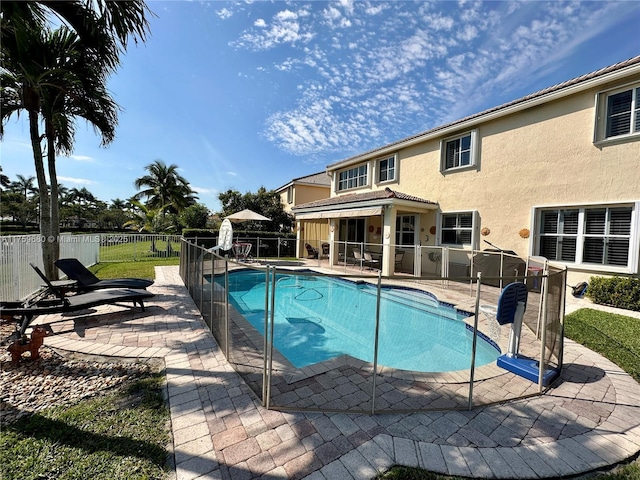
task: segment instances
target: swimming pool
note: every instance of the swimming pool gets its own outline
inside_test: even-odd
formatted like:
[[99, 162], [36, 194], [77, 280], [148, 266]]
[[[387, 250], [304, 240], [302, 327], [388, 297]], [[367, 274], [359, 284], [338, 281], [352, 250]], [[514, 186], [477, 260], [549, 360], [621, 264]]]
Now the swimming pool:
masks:
[[[274, 345], [295, 367], [300, 368], [346, 354], [368, 362], [373, 362], [377, 287], [369, 284], [330, 277], [277, 274], [274, 321]], [[413, 289], [383, 287], [381, 295], [378, 364], [392, 368], [424, 372], [440, 372], [470, 369], [473, 333], [462, 319], [468, 315], [440, 302], [431, 294]], [[229, 272], [229, 301], [261, 334], [264, 330], [265, 288], [265, 273], [248, 270]], [[478, 335], [476, 354], [476, 366], [495, 362], [501, 351], [493, 344]]]

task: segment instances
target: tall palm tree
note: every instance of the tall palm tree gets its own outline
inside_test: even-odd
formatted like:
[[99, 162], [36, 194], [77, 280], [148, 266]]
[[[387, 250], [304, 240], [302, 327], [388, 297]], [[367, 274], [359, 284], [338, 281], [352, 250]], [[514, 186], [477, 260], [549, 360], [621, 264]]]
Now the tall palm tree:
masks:
[[[28, 111], [41, 206], [40, 213], [41, 235], [49, 240], [43, 244], [43, 257], [46, 273], [51, 278], [56, 278], [58, 272], [53, 263], [59, 256], [59, 216], [57, 184], [55, 161], [57, 152], [70, 152], [73, 146], [74, 128], [73, 117], [84, 117], [103, 134], [103, 144], [111, 141], [114, 136], [117, 113], [116, 105], [106, 92], [104, 69], [95, 68], [79, 53], [81, 49], [77, 35], [64, 27], [52, 32], [45, 30], [29, 30], [29, 40], [26, 44], [30, 55], [26, 63], [21, 55], [3, 58], [2, 85], [2, 117], [4, 121], [12, 114], [24, 109]], [[50, 188], [45, 174], [40, 128], [41, 120], [44, 124]]]
[[2, 32], [2, 44], [12, 43], [19, 40], [26, 29], [42, 29], [52, 15], [58, 18], [66, 26], [77, 33], [80, 38], [86, 54], [91, 56], [107, 69], [113, 71], [118, 67], [120, 54], [126, 51], [129, 40], [145, 42], [149, 27], [147, 16], [153, 14], [148, 8], [143, 0], [116, 1], [102, 0], [25, 1], [9, 1], [3, 0], [0, 4], [0, 11], [3, 17], [10, 20], [10, 24]]
[[[148, 11], [143, 1], [115, 2], [103, 0], [24, 2], [3, 1], [0, 5], [2, 31], [0, 46], [2, 74], [2, 117], [3, 123], [14, 113], [24, 110], [28, 112], [31, 140], [40, 194], [40, 227], [42, 235], [55, 241], [43, 244], [43, 258], [46, 274], [52, 278], [58, 278], [54, 262], [58, 257], [59, 215], [57, 201], [51, 202], [51, 194], [57, 200], [57, 179], [55, 168], [55, 152], [68, 152], [72, 149], [74, 128], [72, 119], [77, 116], [85, 118], [101, 132], [104, 145], [111, 141], [115, 133], [117, 106], [106, 92], [106, 76], [119, 65], [119, 56], [126, 48], [129, 38], [144, 40], [148, 27], [145, 15]], [[52, 12], [76, 31], [63, 27], [51, 35], [46, 25], [46, 12]], [[47, 144], [48, 168], [51, 192], [48, 187], [44, 168], [40, 129], [41, 114], [44, 121]]]
[[188, 181], [178, 173], [178, 167], [174, 163], [168, 166], [161, 160], [157, 160], [145, 167], [149, 173], [135, 180], [134, 184], [137, 189], [145, 188], [134, 196], [137, 201], [146, 196], [147, 202], [147, 206], [152, 209], [159, 209], [163, 212], [174, 213], [178, 213], [184, 208], [196, 202], [197, 197], [194, 192], [190, 187]]

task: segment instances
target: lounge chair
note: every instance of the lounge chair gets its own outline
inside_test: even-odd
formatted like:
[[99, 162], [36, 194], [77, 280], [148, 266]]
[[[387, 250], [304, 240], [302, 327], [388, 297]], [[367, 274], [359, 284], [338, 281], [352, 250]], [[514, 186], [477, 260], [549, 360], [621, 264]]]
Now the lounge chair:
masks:
[[145, 289], [154, 283], [153, 280], [134, 278], [118, 278], [101, 280], [86, 268], [81, 262], [74, 258], [67, 258], [55, 261], [55, 265], [70, 279], [76, 281], [78, 290], [82, 291], [109, 288], [120, 288]]
[[0, 317], [17, 319], [18, 316], [21, 321], [21, 327], [17, 334], [22, 336], [34, 317], [40, 315], [71, 312], [78, 311], [97, 306], [125, 302], [133, 302], [134, 307], [139, 304], [144, 312], [144, 305], [143, 300], [154, 296], [154, 294], [145, 290], [124, 288], [103, 289], [69, 296], [64, 296], [47, 278], [38, 267], [31, 265], [46, 283], [49, 291], [56, 295], [56, 299], [40, 299], [33, 303], [27, 302], [0, 302]]
[[307, 243], [305, 243], [305, 247], [307, 251], [307, 258], [310, 259], [317, 259], [318, 257], [318, 250]]

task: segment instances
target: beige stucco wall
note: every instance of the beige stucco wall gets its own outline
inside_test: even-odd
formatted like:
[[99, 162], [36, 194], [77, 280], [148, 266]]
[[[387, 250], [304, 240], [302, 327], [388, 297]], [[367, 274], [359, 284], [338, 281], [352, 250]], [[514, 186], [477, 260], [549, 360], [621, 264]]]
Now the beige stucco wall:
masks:
[[293, 189], [293, 199], [292, 203], [288, 203], [287, 198], [287, 188], [279, 193], [284, 212], [292, 213], [292, 208], [302, 204], [327, 198], [330, 196], [330, 186], [322, 186], [298, 184], [294, 184]]
[[298, 205], [327, 198], [329, 198], [330, 194], [330, 186], [297, 185], [295, 184], [294, 191], [294, 204]]
[[640, 199], [640, 145], [638, 141], [597, 147], [593, 143], [595, 90], [545, 105], [537, 107], [479, 126], [479, 151], [478, 164], [475, 168], [444, 174], [440, 172], [440, 150], [438, 140], [399, 153], [401, 163], [399, 190], [438, 202], [442, 211], [478, 210], [481, 220], [481, 227], [488, 227], [492, 232], [485, 238], [502, 248], [513, 250], [523, 256], [529, 254], [529, 240], [521, 238], [518, 233], [522, 228], [532, 228], [532, 206], [602, 203]]
[[[477, 210], [481, 219], [479, 227], [488, 227], [492, 233], [480, 238], [479, 248], [489, 247], [481, 241], [485, 239], [504, 249], [513, 250], [523, 257], [531, 254], [532, 238], [522, 239], [518, 232], [524, 228], [533, 230], [532, 207], [537, 206], [599, 204], [624, 201], [640, 201], [640, 139], [597, 146], [593, 143], [595, 123], [595, 104], [596, 94], [616, 85], [610, 85], [566, 97], [473, 127], [459, 130], [460, 135], [472, 129], [477, 129], [479, 153], [476, 166], [447, 173], [440, 173], [440, 138], [397, 151], [399, 182], [393, 184], [375, 185], [347, 192], [358, 193], [387, 186], [401, 192], [437, 202], [441, 212], [466, 211]], [[426, 233], [436, 220], [434, 214], [421, 215], [420, 222]], [[436, 239], [431, 234], [428, 243], [421, 237], [421, 244], [433, 244]], [[640, 81], [639, 77], [625, 79], [624, 84]], [[370, 171], [374, 172], [375, 162], [370, 161]]]

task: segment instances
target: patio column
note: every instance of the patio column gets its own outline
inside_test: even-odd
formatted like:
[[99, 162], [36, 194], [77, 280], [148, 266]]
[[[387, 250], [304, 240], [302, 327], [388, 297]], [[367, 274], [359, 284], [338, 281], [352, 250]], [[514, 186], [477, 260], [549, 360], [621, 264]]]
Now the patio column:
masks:
[[383, 276], [391, 275], [394, 273], [395, 261], [395, 237], [397, 209], [395, 206], [387, 206], [383, 211], [382, 253], [381, 266]]
[[329, 238], [328, 240], [330, 245], [329, 256], [329, 268], [332, 268], [332, 266], [337, 264], [337, 260], [338, 256], [337, 252], [338, 250], [337, 246], [335, 242], [336, 236], [338, 229], [338, 220], [333, 218], [328, 220], [329, 224]]

